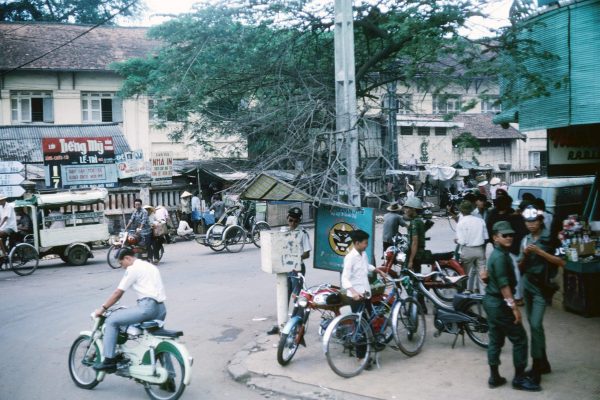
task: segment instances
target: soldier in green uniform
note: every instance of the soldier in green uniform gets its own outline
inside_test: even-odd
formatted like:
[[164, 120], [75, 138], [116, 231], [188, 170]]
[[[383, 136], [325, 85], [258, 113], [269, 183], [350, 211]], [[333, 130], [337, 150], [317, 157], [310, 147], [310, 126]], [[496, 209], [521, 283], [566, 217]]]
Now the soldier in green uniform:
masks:
[[556, 274], [556, 266], [564, 267], [565, 263], [563, 259], [553, 255], [555, 251], [555, 246], [550, 236], [550, 232], [544, 225], [544, 212], [530, 205], [522, 212], [529, 234], [523, 239], [519, 261], [519, 266], [524, 277], [523, 281], [525, 306], [531, 333], [531, 346], [532, 368], [528, 373], [535, 383], [541, 383], [541, 375], [551, 373], [551, 367], [546, 355], [546, 346], [543, 319], [547, 302], [553, 293], [549, 293], [544, 289], [549, 287], [549, 280]]
[[492, 228], [492, 238], [494, 242], [494, 249], [487, 262], [487, 282], [486, 293], [483, 300], [483, 305], [488, 317], [489, 331], [488, 362], [491, 373], [488, 383], [490, 388], [496, 388], [506, 383], [506, 379], [499, 375], [500, 355], [506, 336], [513, 343], [513, 362], [515, 369], [515, 376], [512, 382], [513, 389], [532, 391], [541, 391], [540, 386], [532, 381], [525, 371], [528, 356], [527, 347], [527, 336], [522, 324], [522, 319], [520, 311], [514, 300], [515, 289], [517, 282], [509, 252], [515, 233], [510, 224], [506, 221], [495, 222]]
[[[425, 227], [423, 219], [419, 216], [418, 211], [423, 209], [421, 200], [415, 197], [410, 197], [403, 206], [405, 210], [405, 217], [411, 221], [408, 227], [408, 243], [407, 266], [410, 269], [418, 273], [421, 273], [421, 265], [425, 256]], [[424, 296], [419, 293], [418, 299], [424, 313], [427, 314], [427, 309], [425, 303]]]

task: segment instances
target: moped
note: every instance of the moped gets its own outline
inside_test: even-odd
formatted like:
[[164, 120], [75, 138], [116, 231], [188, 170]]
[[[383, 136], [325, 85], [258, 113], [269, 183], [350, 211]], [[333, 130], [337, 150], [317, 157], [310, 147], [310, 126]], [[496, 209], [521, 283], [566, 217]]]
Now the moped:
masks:
[[[193, 360], [186, 348], [178, 339], [182, 336], [183, 332], [163, 329], [164, 321], [155, 320], [133, 325], [119, 332], [116, 351], [117, 365], [115, 375], [131, 379], [143, 385], [146, 392], [151, 399], [158, 400], [175, 400], [179, 398], [190, 383]], [[97, 317], [92, 313], [93, 327], [91, 331], [82, 331], [71, 346], [68, 364], [71, 378], [78, 387], [85, 389], [92, 389], [100, 383], [106, 376], [106, 371], [96, 371], [92, 366], [103, 361], [103, 345], [104, 323], [107, 317], [113, 312], [124, 307], [110, 308], [103, 316]]]

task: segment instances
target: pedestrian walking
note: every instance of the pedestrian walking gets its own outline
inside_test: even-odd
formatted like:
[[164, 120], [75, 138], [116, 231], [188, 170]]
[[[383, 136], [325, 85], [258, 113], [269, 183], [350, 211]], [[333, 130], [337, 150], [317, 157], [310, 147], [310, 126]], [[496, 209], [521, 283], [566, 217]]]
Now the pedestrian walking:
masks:
[[517, 283], [509, 253], [514, 237], [515, 232], [508, 221], [499, 221], [492, 226], [494, 249], [487, 263], [487, 271], [483, 274], [484, 280], [487, 280], [486, 292], [482, 302], [488, 318], [489, 334], [489, 343], [487, 351], [490, 376], [488, 384], [491, 389], [504, 385], [507, 381], [499, 372], [501, 350], [505, 342], [505, 338], [509, 339], [513, 345], [513, 361], [515, 373], [512, 385], [514, 389], [529, 391], [540, 391], [541, 387], [530, 379], [525, 370], [527, 366], [528, 351], [527, 335], [522, 323], [522, 318], [519, 308], [515, 303], [514, 296]]
[[407, 228], [408, 224], [400, 214], [402, 208], [399, 204], [394, 202], [387, 207], [388, 212], [384, 214], [383, 221], [384, 219], [383, 228], [383, 254], [387, 249], [387, 248], [393, 245], [393, 237], [398, 234], [398, 230], [400, 226]]
[[545, 226], [544, 221], [545, 216], [543, 211], [538, 209], [533, 206], [529, 206], [524, 210], [523, 215], [529, 233], [524, 239], [521, 245], [521, 254], [519, 258], [519, 266], [523, 274], [523, 282], [525, 306], [531, 334], [531, 346], [532, 368], [529, 372], [530, 376], [538, 385], [541, 381], [541, 375], [551, 373], [551, 367], [546, 354], [546, 342], [543, 321], [546, 306], [549, 301], [550, 303], [556, 287], [550, 280], [556, 273], [556, 267], [564, 267], [565, 262], [562, 258], [554, 256], [556, 248], [550, 234], [550, 230]]
[[456, 241], [460, 248], [460, 256], [461, 262], [468, 276], [467, 290], [478, 293], [483, 292], [483, 283], [479, 274], [485, 270], [485, 245], [488, 238], [488, 235], [485, 223], [482, 218], [472, 215], [474, 208], [473, 203], [464, 200], [460, 205], [460, 210], [463, 216], [457, 224], [456, 231]]
[[[293, 271], [288, 274], [287, 282], [288, 290], [288, 305], [295, 287], [300, 280], [296, 272], [300, 272], [304, 277], [306, 273], [306, 267], [303, 261], [310, 257], [310, 253], [312, 249], [309, 236], [307, 231], [299, 226], [302, 220], [303, 214], [302, 210], [298, 207], [293, 207], [288, 210], [288, 216], [287, 218], [288, 226], [281, 229], [281, 232], [289, 232], [298, 230], [302, 232], [301, 246], [302, 248], [301, 261], [301, 271]], [[266, 334], [279, 334], [279, 327], [275, 324]]]

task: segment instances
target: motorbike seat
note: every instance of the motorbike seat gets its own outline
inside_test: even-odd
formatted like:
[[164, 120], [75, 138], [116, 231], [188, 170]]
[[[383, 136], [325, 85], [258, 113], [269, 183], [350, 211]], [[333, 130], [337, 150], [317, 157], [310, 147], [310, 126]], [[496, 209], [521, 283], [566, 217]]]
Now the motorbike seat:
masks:
[[184, 335], [182, 331], [168, 330], [160, 328], [161, 329], [155, 329], [148, 332], [152, 334], [152, 335], [173, 338], [177, 338]]
[[139, 324], [139, 327], [143, 329], [147, 329], [160, 328], [164, 325], [164, 321], [158, 320], [153, 320], [149, 321], [145, 321]]
[[433, 253], [432, 255], [432, 259], [435, 261], [448, 260], [453, 258], [454, 254], [454, 252], [450, 251], [452, 252], [437, 253]]

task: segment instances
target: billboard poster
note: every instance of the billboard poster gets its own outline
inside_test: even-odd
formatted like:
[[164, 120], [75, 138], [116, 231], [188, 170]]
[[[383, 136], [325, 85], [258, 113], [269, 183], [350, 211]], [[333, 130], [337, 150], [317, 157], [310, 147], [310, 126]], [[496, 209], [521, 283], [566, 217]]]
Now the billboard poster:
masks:
[[322, 269], [342, 272], [343, 266], [343, 260], [353, 247], [350, 235], [352, 231], [360, 229], [366, 232], [370, 235], [369, 246], [366, 251], [368, 258], [373, 265], [374, 263], [374, 209], [370, 208], [349, 208], [325, 206], [320, 206], [317, 211], [315, 230], [315, 240], [314, 267], [317, 269]]
[[116, 155], [116, 161], [118, 173], [118, 179], [124, 179], [131, 178], [147, 174], [147, 166], [144, 161], [143, 152], [142, 150], [134, 150], [136, 151], [127, 152], [120, 154]]
[[153, 152], [150, 160], [151, 168], [152, 186], [163, 186], [172, 184], [173, 168], [173, 159], [172, 152], [168, 151], [164, 151], [162, 152]]
[[116, 187], [118, 174], [116, 169], [113, 138], [107, 137], [99, 137], [89, 138], [42, 138], [42, 148], [46, 173], [46, 186], [58, 188], [84, 188], [93, 186], [102, 187]]

